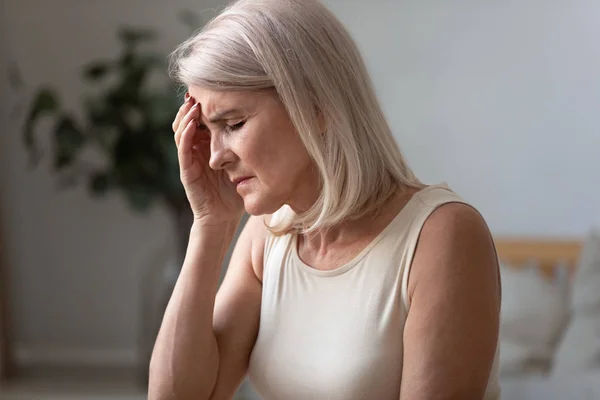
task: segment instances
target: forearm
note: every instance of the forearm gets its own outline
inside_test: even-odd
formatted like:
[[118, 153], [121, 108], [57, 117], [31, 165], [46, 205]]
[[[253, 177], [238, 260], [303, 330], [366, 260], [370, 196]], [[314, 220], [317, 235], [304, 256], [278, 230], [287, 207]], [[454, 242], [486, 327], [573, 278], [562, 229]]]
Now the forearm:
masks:
[[219, 362], [218, 346], [213, 330], [213, 315], [215, 299], [221, 267], [227, 249], [233, 238], [236, 226], [231, 224], [208, 228], [195, 224], [191, 230], [187, 254], [179, 277], [168, 305], [156, 340], [150, 365], [149, 400], [165, 400], [208, 399], [214, 387], [217, 378]]

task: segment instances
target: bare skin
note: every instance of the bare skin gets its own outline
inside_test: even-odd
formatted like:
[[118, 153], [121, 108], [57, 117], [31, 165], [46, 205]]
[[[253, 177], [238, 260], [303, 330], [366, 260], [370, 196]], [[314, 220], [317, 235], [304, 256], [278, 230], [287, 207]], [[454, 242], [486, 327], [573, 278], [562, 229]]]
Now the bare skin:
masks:
[[[247, 371], [250, 354], [258, 333], [262, 284], [263, 250], [267, 232], [262, 219], [286, 204], [299, 213], [310, 207], [318, 196], [314, 168], [283, 106], [272, 92], [253, 93], [217, 92], [190, 86], [191, 101], [184, 103], [173, 124], [179, 154], [181, 177], [195, 217], [186, 258], [157, 339], [150, 368], [149, 399], [231, 399]], [[413, 262], [409, 284], [411, 306], [404, 333], [404, 367], [400, 399], [481, 399], [485, 389], [496, 347], [499, 307], [499, 285], [493, 244], [484, 221], [475, 210], [463, 204], [448, 204], [437, 209], [424, 225]], [[345, 223], [331, 230], [300, 238], [298, 251], [301, 258], [315, 269], [334, 268], [353, 258], [394, 218], [415, 192], [408, 190], [391, 197], [376, 217]], [[244, 209], [252, 215], [236, 244], [225, 279], [217, 293], [218, 271]], [[250, 178], [239, 186], [231, 182], [242, 177]], [[218, 115], [231, 109], [235, 110], [215, 120]]]

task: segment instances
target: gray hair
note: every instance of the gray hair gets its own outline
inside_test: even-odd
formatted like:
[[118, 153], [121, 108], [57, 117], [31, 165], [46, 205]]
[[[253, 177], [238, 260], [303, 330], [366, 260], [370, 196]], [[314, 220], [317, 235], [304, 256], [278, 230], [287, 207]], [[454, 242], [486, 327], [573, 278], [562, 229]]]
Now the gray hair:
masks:
[[296, 230], [307, 233], [333, 226], [345, 220], [358, 218], [378, 210], [391, 195], [408, 187], [424, 187], [407, 165], [393, 137], [378, 101], [364, 62], [356, 45], [340, 21], [318, 0], [240, 0], [230, 5], [197, 33], [180, 45], [171, 55], [170, 74], [173, 79], [185, 85], [228, 91], [275, 89], [301, 139], [319, 171], [321, 191], [316, 203], [303, 214], [296, 214], [288, 207], [282, 207], [283, 218], [271, 230], [278, 234]]

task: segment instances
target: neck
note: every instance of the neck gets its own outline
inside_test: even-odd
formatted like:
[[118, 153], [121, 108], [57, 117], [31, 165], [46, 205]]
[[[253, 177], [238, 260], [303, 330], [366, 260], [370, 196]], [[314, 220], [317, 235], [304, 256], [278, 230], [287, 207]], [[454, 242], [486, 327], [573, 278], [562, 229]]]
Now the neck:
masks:
[[378, 211], [364, 216], [358, 219], [346, 221], [333, 227], [315, 232], [309, 235], [300, 235], [299, 240], [303, 246], [305, 246], [315, 253], [325, 253], [329, 248], [342, 247], [354, 243], [366, 237], [369, 238], [380, 232], [394, 219], [414, 194], [413, 189], [392, 195]]

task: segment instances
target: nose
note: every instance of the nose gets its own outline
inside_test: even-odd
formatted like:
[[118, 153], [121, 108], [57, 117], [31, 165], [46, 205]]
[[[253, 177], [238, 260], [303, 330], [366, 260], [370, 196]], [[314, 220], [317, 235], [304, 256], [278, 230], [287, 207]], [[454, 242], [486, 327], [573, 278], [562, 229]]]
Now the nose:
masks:
[[209, 163], [210, 168], [214, 170], [220, 170], [224, 168], [229, 164], [235, 162], [235, 155], [223, 141], [222, 135], [211, 135], [210, 147], [211, 153]]

